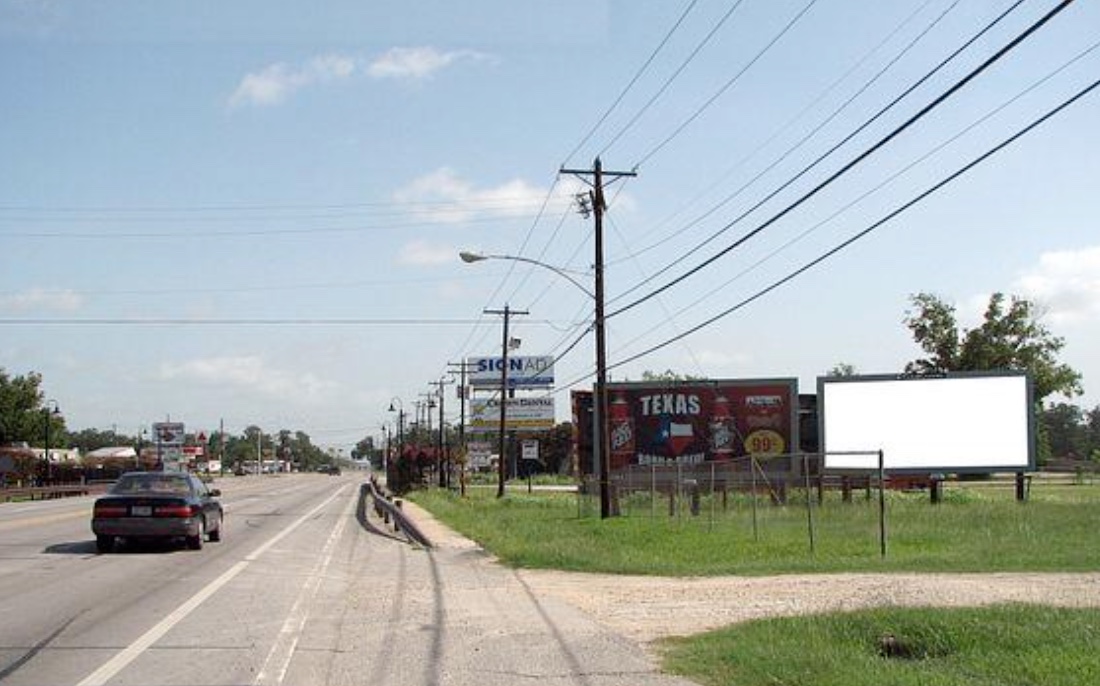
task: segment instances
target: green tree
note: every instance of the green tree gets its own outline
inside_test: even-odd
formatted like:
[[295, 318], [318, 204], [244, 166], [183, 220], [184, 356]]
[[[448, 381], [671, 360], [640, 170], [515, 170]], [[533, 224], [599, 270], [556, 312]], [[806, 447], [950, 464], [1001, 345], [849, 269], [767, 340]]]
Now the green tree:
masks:
[[701, 380], [703, 377], [677, 373], [670, 369], [660, 372], [655, 372], [648, 370], [643, 371], [642, 376], [642, 381], [649, 382], [673, 382]]
[[931, 294], [921, 293], [911, 297], [912, 309], [906, 313], [905, 322], [917, 343], [928, 356], [906, 364], [906, 373], [922, 374], [961, 371], [987, 371], [1008, 370], [1029, 372], [1034, 384], [1035, 401], [1039, 402], [1055, 392], [1070, 397], [1081, 394], [1081, 375], [1067, 365], [1058, 362], [1057, 356], [1064, 346], [1064, 340], [1055, 336], [1039, 322], [1034, 307], [1029, 301], [1015, 297], [1007, 298], [1000, 292], [991, 296], [980, 326], [967, 330], [959, 327], [954, 306]]
[[827, 371], [827, 376], [834, 377], [849, 377], [856, 376], [858, 372], [855, 366], [849, 363], [841, 362], [835, 365]]
[[1049, 445], [1051, 455], [1057, 457], [1075, 456], [1079, 458], [1086, 458], [1090, 453], [1087, 428], [1083, 421], [1084, 413], [1079, 407], [1066, 403], [1055, 403], [1050, 407], [1043, 410], [1040, 414], [1040, 421], [1045, 430]]
[[47, 411], [46, 402], [41, 389], [42, 376], [32, 371], [24, 376], [10, 376], [4, 369], [0, 367], [0, 445], [16, 442], [24, 442], [35, 445], [44, 445], [47, 421], [49, 424], [49, 433], [51, 437], [51, 446], [58, 447], [63, 444], [66, 435], [64, 418], [58, 414]]
[[93, 428], [86, 428], [69, 435], [68, 440], [69, 447], [78, 449], [84, 454], [105, 447], [128, 446], [136, 446], [136, 439], [131, 437], [119, 434], [113, 430], [101, 430]]

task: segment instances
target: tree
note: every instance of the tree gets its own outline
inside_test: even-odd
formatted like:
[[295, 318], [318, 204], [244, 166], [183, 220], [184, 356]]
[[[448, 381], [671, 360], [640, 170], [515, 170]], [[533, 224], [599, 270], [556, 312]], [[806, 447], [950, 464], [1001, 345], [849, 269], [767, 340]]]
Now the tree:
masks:
[[1040, 421], [1045, 430], [1049, 445], [1051, 456], [1058, 457], [1075, 456], [1079, 458], [1087, 457], [1090, 452], [1086, 427], [1083, 423], [1084, 414], [1080, 408], [1074, 405], [1066, 403], [1055, 403], [1049, 408], [1043, 410], [1039, 415]]
[[857, 375], [857, 370], [855, 366], [849, 363], [841, 362], [835, 365], [827, 372], [827, 376], [834, 377], [852, 377]]
[[1000, 292], [991, 296], [980, 326], [968, 330], [959, 328], [954, 307], [933, 294], [921, 293], [911, 297], [912, 309], [906, 313], [905, 322], [917, 343], [929, 356], [907, 363], [906, 373], [924, 374], [960, 371], [990, 371], [1007, 370], [1028, 372], [1032, 377], [1036, 403], [1056, 392], [1069, 397], [1082, 393], [1081, 375], [1067, 365], [1058, 362], [1057, 356], [1064, 346], [1064, 340], [1055, 336], [1039, 322], [1033, 305], [1028, 301], [1014, 296], [1007, 298]]
[[0, 445], [16, 442], [25, 442], [29, 444], [44, 444], [46, 431], [46, 423], [49, 422], [49, 433], [54, 447], [61, 445], [65, 436], [65, 425], [63, 417], [47, 411], [46, 402], [40, 388], [42, 379], [40, 374], [31, 372], [24, 376], [10, 377], [4, 369], [0, 367]]
[[646, 382], [675, 382], [700, 380], [704, 377], [693, 376], [688, 374], [681, 374], [667, 368], [664, 372], [653, 372], [649, 370], [642, 371], [642, 380]]

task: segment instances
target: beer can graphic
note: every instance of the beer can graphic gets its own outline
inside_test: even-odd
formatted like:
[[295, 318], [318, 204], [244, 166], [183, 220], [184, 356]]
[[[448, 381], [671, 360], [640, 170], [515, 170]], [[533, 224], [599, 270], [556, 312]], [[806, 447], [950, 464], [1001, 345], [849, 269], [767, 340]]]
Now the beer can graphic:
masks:
[[709, 425], [711, 437], [711, 445], [712, 459], [719, 460], [728, 460], [733, 456], [734, 444], [733, 418], [730, 407], [730, 403], [726, 396], [720, 394], [715, 397], [712, 409], [711, 418]]
[[628, 464], [633, 460], [635, 449], [634, 423], [629, 404], [623, 394], [618, 394], [610, 404], [609, 408], [611, 456], [614, 464], [620, 466]]

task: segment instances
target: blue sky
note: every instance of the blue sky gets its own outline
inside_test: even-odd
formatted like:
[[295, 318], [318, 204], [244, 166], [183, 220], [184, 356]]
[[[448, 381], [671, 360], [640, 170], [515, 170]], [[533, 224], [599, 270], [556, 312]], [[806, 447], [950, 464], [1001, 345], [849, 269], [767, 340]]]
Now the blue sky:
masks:
[[[637, 378], [647, 369], [724, 378], [796, 377], [810, 391], [816, 377], [842, 361], [865, 373], [895, 372], [920, 354], [902, 323], [911, 294], [927, 290], [955, 303], [969, 326], [992, 291], [1023, 295], [1041, 305], [1046, 326], [1067, 341], [1062, 358], [1084, 374], [1086, 408], [1099, 404], [1100, 217], [1100, 95], [1090, 94], [1007, 149], [805, 274], [680, 341], [623, 363], [745, 300], [880, 219], [1087, 86], [1100, 73], [1100, 6], [1078, 1], [928, 115], [815, 196], [774, 222], [768, 220], [904, 122], [1056, 4], [1027, 0], [916, 90], [743, 220], [735, 220], [833, 147], [1012, 4], [947, 0], [872, 2], [765, 0], [364, 3], [0, 0], [0, 366], [13, 375], [39, 371], [72, 427], [116, 428], [127, 433], [169, 416], [195, 429], [304, 429], [318, 444], [348, 447], [363, 435], [379, 435], [395, 396], [407, 410], [461, 358], [497, 353], [501, 320], [482, 311], [507, 305], [530, 312], [513, 320], [522, 355], [558, 355], [583, 331], [592, 309], [587, 295], [549, 270], [503, 261], [463, 264], [459, 250], [518, 255], [587, 274], [592, 262], [592, 225], [572, 203], [582, 184], [559, 167], [589, 168], [598, 154], [606, 169], [638, 172], [608, 188], [607, 241], [609, 311], [616, 311], [762, 226], [761, 232], [698, 273], [608, 321], [612, 379]], [[590, 385], [594, 345], [589, 335], [558, 360], [560, 390]], [[568, 418], [568, 394], [558, 393], [558, 418]]]

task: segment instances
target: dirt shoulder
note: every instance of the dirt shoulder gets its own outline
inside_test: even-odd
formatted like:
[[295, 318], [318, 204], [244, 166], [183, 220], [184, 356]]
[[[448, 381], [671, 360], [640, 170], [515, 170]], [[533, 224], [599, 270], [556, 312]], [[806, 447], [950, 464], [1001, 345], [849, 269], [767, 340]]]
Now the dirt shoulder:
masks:
[[[634, 640], [649, 642], [666, 636], [687, 635], [729, 624], [765, 617], [806, 614], [884, 606], [973, 606], [1009, 602], [1026, 602], [1079, 607], [1100, 607], [1100, 573], [868, 574], [789, 575], [765, 577], [661, 577], [574, 573], [546, 570], [516, 570], [516, 574], [533, 592], [561, 599], [585, 612], [597, 621]], [[479, 546], [438, 522], [424, 509], [407, 502], [407, 511], [435, 547], [478, 550]]]

